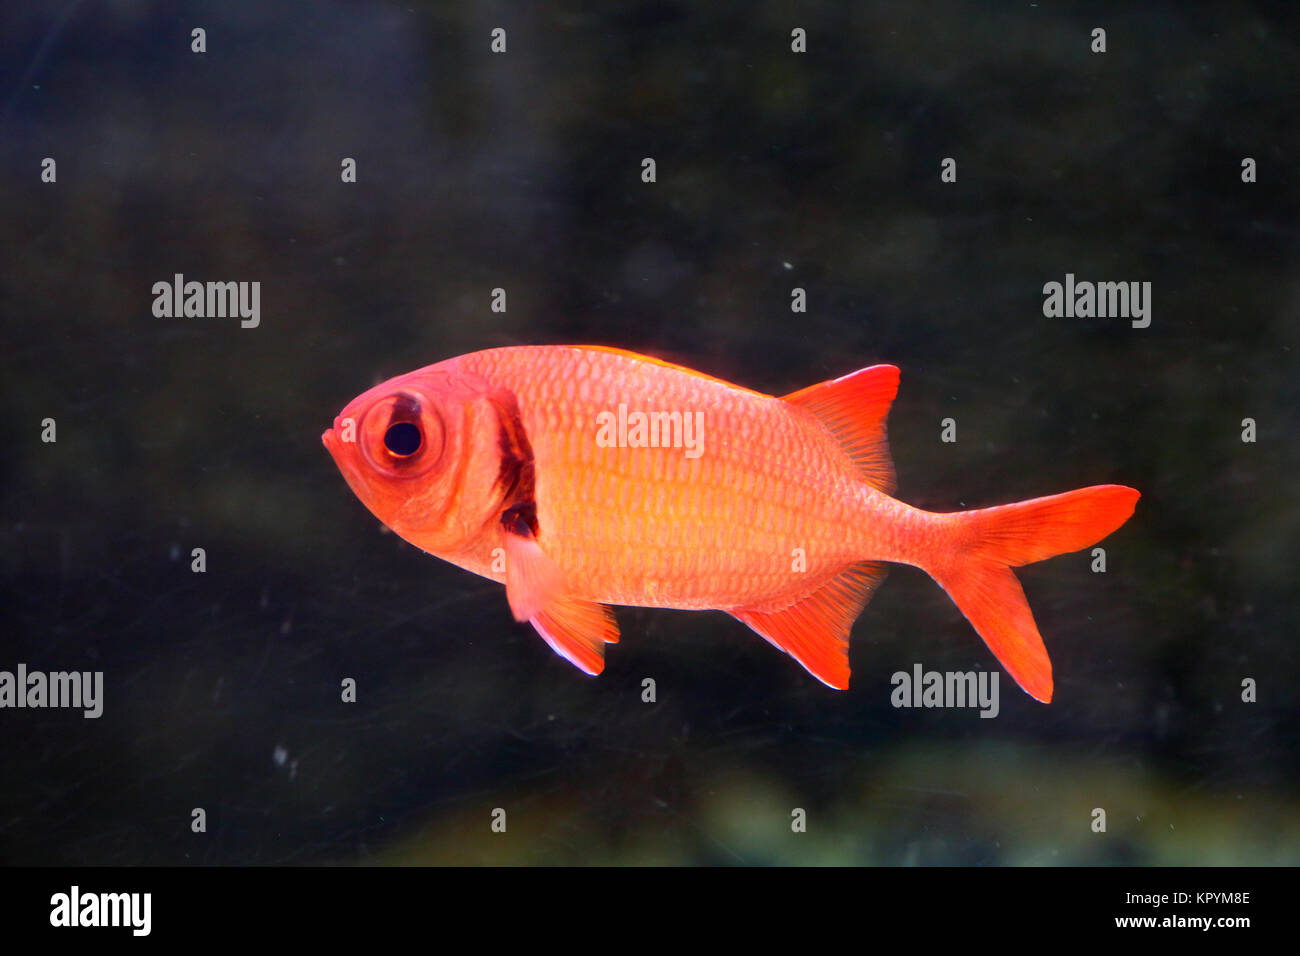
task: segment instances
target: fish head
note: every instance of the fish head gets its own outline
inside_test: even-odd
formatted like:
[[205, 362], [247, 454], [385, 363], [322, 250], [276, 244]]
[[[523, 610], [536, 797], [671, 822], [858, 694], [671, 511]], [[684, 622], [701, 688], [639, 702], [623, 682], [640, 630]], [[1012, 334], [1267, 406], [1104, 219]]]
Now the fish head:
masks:
[[408, 541], [433, 554], [446, 555], [471, 549], [482, 534], [492, 533], [511, 488], [503, 473], [501, 437], [504, 397], [479, 377], [443, 363], [381, 382], [347, 404], [321, 439], [354, 493], [381, 522]]

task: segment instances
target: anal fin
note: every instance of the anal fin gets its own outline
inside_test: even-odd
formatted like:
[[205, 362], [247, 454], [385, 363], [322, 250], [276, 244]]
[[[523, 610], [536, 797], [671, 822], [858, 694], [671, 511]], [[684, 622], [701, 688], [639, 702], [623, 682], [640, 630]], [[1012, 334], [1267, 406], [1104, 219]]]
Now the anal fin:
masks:
[[814, 676], [833, 689], [847, 689], [850, 673], [848, 654], [850, 632], [853, 623], [887, 573], [888, 565], [878, 562], [862, 562], [853, 565], [803, 598], [783, 608], [771, 609], [766, 607], [730, 609], [729, 613], [746, 624], [774, 645], [792, 656]]

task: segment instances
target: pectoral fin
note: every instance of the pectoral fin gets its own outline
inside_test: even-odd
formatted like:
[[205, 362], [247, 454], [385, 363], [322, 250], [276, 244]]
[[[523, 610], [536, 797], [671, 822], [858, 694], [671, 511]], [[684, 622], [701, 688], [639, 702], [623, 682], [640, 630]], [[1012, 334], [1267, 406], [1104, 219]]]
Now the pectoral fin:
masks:
[[618, 627], [611, 611], [603, 605], [569, 596], [563, 574], [537, 543], [535, 513], [530, 505], [518, 505], [506, 510], [501, 516], [506, 554], [507, 598], [516, 621], [528, 620], [555, 652], [588, 674], [599, 674], [604, 668], [604, 644], [618, 642]]
[[563, 573], [539, 546], [536, 536], [536, 521], [530, 506], [515, 506], [504, 512], [502, 518], [506, 556], [507, 598], [516, 621], [530, 620], [566, 593]]

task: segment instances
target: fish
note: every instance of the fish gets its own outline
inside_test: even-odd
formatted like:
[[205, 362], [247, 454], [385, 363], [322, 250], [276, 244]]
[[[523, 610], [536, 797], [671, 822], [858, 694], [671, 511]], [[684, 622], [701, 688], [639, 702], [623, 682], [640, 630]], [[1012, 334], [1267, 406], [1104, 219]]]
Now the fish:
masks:
[[897, 480], [888, 444], [887, 419], [901, 376], [894, 365], [876, 364], [777, 398], [647, 355], [600, 345], [497, 347], [460, 355], [384, 381], [348, 402], [321, 439], [353, 493], [384, 526], [429, 554], [504, 585], [514, 620], [528, 622], [556, 653], [589, 675], [603, 672], [606, 646], [620, 640], [612, 606], [725, 611], [791, 657], [829, 688], [848, 689], [850, 630], [893, 563], [921, 567], [948, 594], [1007, 673], [1034, 699], [1050, 704], [1055, 686], [1049, 657], [1014, 568], [1090, 547], [1125, 524], [1141, 494], [1129, 486], [1105, 484], [993, 507], [950, 512], [927, 512], [893, 497]]

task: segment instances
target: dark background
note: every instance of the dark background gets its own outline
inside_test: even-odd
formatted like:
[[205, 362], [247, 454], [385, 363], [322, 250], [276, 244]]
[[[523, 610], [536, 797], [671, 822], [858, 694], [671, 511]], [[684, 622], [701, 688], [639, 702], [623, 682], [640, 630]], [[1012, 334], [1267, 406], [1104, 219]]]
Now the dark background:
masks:
[[[519, 3], [116, 2], [5, 3], [0, 16], [0, 337], [5, 440], [0, 446], [1, 669], [104, 670], [106, 712], [0, 710], [0, 863], [1296, 863], [1300, 842], [1295, 581], [1300, 506], [1297, 502], [1297, 20], [1290, 7], [940, 3]], [[890, 427], [903, 500], [939, 511], [987, 505], [1111, 481], [1143, 491], [1135, 518], [1107, 541], [1108, 573], [1091, 574], [1087, 551], [1023, 569], [1020, 574], [1056, 668], [1055, 703], [1036, 704], [1003, 676], [1000, 717], [891, 708], [889, 676], [898, 669], [993, 669], [995, 660], [942, 591], [917, 569], [896, 568], [855, 627], [852, 689], [835, 694], [725, 614], [619, 609], [623, 637], [600, 680], [584, 677], [510, 617], [502, 590], [385, 535], [347, 488], [318, 440], [344, 402], [381, 379], [469, 350], [519, 343], [595, 343], [644, 351], [777, 395], [882, 360], [904, 372]], [[1070, 272], [1082, 279], [1153, 282], [1153, 323], [1043, 317], [1042, 286]], [[186, 278], [262, 282], [262, 321], [154, 318], [152, 284]], [[790, 313], [793, 286], [808, 289], [808, 314]], [[359, 182], [340, 183], [342, 157], [357, 158]], [[1259, 703], [1240, 702], [1242, 678], [1259, 680]], [[939, 419], [957, 419], [957, 443], [939, 442]], [[808, 810], [808, 833], [790, 833], [791, 808]], [[1109, 53], [1089, 52], [1094, 26], [1107, 29]], [[342, 678], [358, 681], [358, 703], [339, 703]], [[492, 808], [508, 810], [508, 833], [489, 832]], [[44, 156], [58, 160], [58, 184], [39, 181]], [[658, 160], [658, 183], [640, 182], [642, 157]], [[208, 833], [190, 832], [191, 808], [207, 809]], [[1241, 183], [1242, 157], [1257, 159], [1259, 182]], [[1094, 806], [1108, 810], [1108, 833], [1089, 831]], [[808, 30], [808, 53], [790, 52], [792, 28]], [[508, 30], [508, 53], [489, 52], [495, 26]], [[958, 183], [939, 182], [945, 156], [958, 160]], [[207, 549], [207, 573], [190, 572], [191, 548]], [[194, 26], [207, 29], [207, 53], [189, 52]], [[496, 286], [509, 292], [506, 315], [488, 309]], [[1258, 443], [1241, 442], [1242, 418], [1258, 420]], [[58, 443], [40, 442], [44, 417], [57, 419]], [[658, 681], [658, 703], [639, 700], [645, 676]]]

